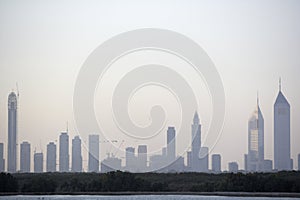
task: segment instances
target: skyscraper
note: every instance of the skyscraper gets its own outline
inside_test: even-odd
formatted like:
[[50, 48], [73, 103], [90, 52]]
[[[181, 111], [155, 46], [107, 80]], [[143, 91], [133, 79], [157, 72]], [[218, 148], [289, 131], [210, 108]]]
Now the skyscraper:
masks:
[[1, 172], [5, 171], [5, 167], [4, 152], [4, 144], [2, 143], [0, 143], [0, 172]]
[[248, 122], [248, 147], [247, 164], [246, 169], [247, 167], [247, 171], [263, 171], [264, 161], [264, 119], [259, 105], [259, 101], [257, 97], [257, 104], [255, 109], [253, 113]]
[[192, 129], [192, 152], [191, 167], [191, 171], [198, 172], [200, 171], [200, 159], [199, 157], [201, 145], [201, 127], [199, 117], [197, 112], [195, 112], [193, 120]]
[[30, 172], [30, 166], [31, 162], [30, 164], [31, 151], [30, 144], [27, 142], [23, 142], [22, 144], [21, 142], [20, 163], [20, 171], [23, 172]]
[[281, 82], [280, 80], [279, 87], [279, 92], [274, 105], [274, 169], [279, 171], [284, 170], [291, 170], [291, 166], [290, 143], [290, 105], [289, 103], [283, 94], [281, 90]]
[[135, 149], [136, 148], [131, 147], [127, 147], [126, 149], [125, 160], [126, 158], [125, 165], [125, 169], [131, 172], [133, 172], [137, 169], [135, 169], [136, 164]]
[[200, 160], [200, 172], [206, 172], [206, 173], [208, 172], [209, 160], [209, 151], [208, 147], [201, 147], [199, 156]]
[[145, 145], [139, 145], [138, 148], [138, 153], [137, 160], [138, 160], [137, 164], [138, 168], [138, 172], [143, 172], [147, 170], [147, 146]]
[[55, 146], [54, 142], [50, 142], [47, 146], [47, 152], [46, 171], [49, 172], [55, 172], [56, 170], [56, 144]]
[[43, 153], [34, 153], [34, 172], [37, 173], [42, 173], [43, 171]]
[[173, 162], [175, 161], [176, 153], [176, 146], [175, 133], [176, 135], [175, 130], [175, 128], [173, 127], [168, 127], [167, 134], [167, 158], [169, 162]]
[[298, 154], [298, 171], [300, 171], [300, 154]]
[[8, 97], [8, 154], [7, 161], [8, 163], [7, 168], [8, 172], [16, 172], [16, 167], [17, 161], [16, 163], [17, 155], [17, 144], [16, 146], [17, 140], [17, 97], [15, 93], [13, 92], [11, 92]]
[[81, 144], [81, 138], [80, 140], [79, 136], [75, 136], [73, 140], [72, 141], [72, 172], [82, 172], [82, 161]]
[[67, 133], [68, 132], [63, 132], [62, 134], [61, 132], [59, 143], [60, 141], [59, 152], [59, 171], [62, 172], [68, 172], [69, 170], [69, 137]]
[[89, 150], [88, 167], [88, 171], [91, 172], [99, 172], [99, 135], [89, 135]]
[[212, 157], [212, 171], [216, 173], [222, 172], [221, 171], [221, 155], [219, 154], [213, 154]]

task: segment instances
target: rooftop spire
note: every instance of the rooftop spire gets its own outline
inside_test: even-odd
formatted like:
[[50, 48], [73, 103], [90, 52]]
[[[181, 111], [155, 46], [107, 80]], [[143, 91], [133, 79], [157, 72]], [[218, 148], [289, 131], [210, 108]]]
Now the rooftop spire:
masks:
[[279, 90], [281, 93], [281, 76], [279, 79]]
[[194, 117], [193, 120], [194, 125], [195, 124], [199, 124], [199, 117], [197, 111], [195, 111]]

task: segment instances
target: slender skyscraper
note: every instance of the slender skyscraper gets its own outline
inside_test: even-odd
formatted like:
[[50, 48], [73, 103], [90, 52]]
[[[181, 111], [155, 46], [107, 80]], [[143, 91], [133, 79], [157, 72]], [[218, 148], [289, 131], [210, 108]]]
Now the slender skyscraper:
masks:
[[176, 133], [175, 132], [175, 128], [173, 127], [168, 127], [167, 134], [167, 158], [169, 162], [173, 162], [175, 161], [176, 153], [175, 154], [176, 148], [176, 142], [175, 137]]
[[23, 172], [30, 172], [30, 163], [31, 165], [30, 161], [32, 159], [30, 159], [31, 151], [30, 144], [28, 142], [24, 142], [21, 144], [20, 161], [20, 171]]
[[56, 146], [54, 142], [50, 142], [47, 146], [47, 152], [46, 171], [48, 172], [55, 172], [56, 170]]
[[281, 90], [281, 81], [280, 79], [279, 88], [279, 92], [274, 105], [274, 169], [279, 171], [284, 170], [291, 170], [291, 166], [290, 143], [290, 105], [289, 103], [283, 94]]
[[136, 148], [131, 147], [127, 147], [126, 149], [126, 153], [125, 158], [126, 156], [125, 160], [126, 159], [125, 169], [131, 172], [134, 172], [136, 167], [135, 168], [136, 164], [135, 149]]
[[201, 147], [199, 156], [200, 160], [200, 172], [204, 172], [206, 173], [208, 172], [209, 160], [209, 148], [207, 147]]
[[68, 172], [69, 170], [69, 137], [67, 133], [68, 132], [62, 132], [60, 136], [59, 157], [59, 171], [62, 172]]
[[195, 112], [193, 120], [192, 129], [192, 160], [191, 158], [192, 163], [191, 170], [195, 172], [199, 172], [200, 170], [200, 159], [199, 157], [201, 145], [201, 127], [199, 117], [197, 112]]
[[17, 97], [15, 93], [13, 92], [11, 92], [8, 97], [8, 155], [7, 160], [8, 164], [7, 167], [8, 172], [16, 172], [16, 165], [17, 149], [16, 151], [17, 145], [16, 146], [17, 142]]
[[264, 119], [261, 111], [259, 105], [259, 101], [257, 97], [257, 104], [255, 109], [253, 113], [248, 122], [248, 150], [247, 161], [247, 165], [246, 167], [247, 171], [263, 171], [264, 163]]
[[99, 135], [89, 135], [89, 150], [88, 167], [88, 171], [91, 172], [99, 172]]
[[147, 170], [147, 146], [145, 145], [139, 145], [138, 148], [138, 158], [137, 156], [138, 163], [137, 161], [138, 168], [138, 172], [143, 172]]
[[213, 154], [212, 157], [212, 171], [217, 173], [221, 172], [221, 155], [219, 154]]
[[2, 143], [0, 143], [0, 172], [4, 172], [5, 171], [5, 167], [4, 152], [4, 144]]
[[34, 153], [34, 172], [37, 173], [42, 173], [43, 171], [43, 153]]
[[72, 141], [72, 172], [82, 172], [82, 162], [81, 145], [81, 138], [80, 140], [79, 136], [75, 136], [73, 140]]

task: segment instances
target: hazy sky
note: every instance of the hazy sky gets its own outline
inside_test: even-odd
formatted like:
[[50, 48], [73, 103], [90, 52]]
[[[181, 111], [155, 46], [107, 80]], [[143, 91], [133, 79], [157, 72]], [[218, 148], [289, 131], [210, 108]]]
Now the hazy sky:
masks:
[[[90, 53], [103, 42], [116, 35], [128, 31], [141, 28], [158, 28], [172, 30], [187, 36], [196, 42], [205, 50], [216, 66], [224, 85], [226, 100], [226, 117], [222, 136], [211, 153], [222, 153], [222, 168], [226, 170], [228, 161], [238, 161], [240, 168], [244, 166], [243, 156], [247, 151], [247, 122], [256, 104], [256, 93], [259, 89], [261, 109], [265, 119], [265, 157], [273, 160], [273, 105], [278, 92], [278, 78], [282, 76], [282, 90], [291, 105], [291, 146], [295, 169], [296, 165], [296, 156], [300, 151], [300, 96], [299, 87], [300, 61], [299, 57], [300, 47], [300, 1], [277, 0], [255, 1], [164, 1], [50, 1], [28, 1], [0, 0], [0, 142], [7, 142], [7, 96], [18, 81], [20, 91], [19, 116], [19, 141], [29, 140], [33, 149], [46, 151], [46, 144], [50, 141], [57, 141], [61, 130], [66, 130], [66, 121], [69, 121], [70, 140], [76, 135], [72, 104], [74, 87], [79, 70]], [[204, 114], [211, 105], [201, 103], [199, 112], [204, 132], [209, 125], [210, 114]], [[132, 113], [132, 118], [142, 124], [147, 124], [148, 113], [142, 116], [134, 114], [134, 105], [130, 105], [129, 112]], [[108, 144], [102, 144], [101, 153], [102, 159], [110, 148]], [[148, 93], [142, 92], [136, 95], [136, 101], [142, 101]], [[169, 99], [168, 94], [154, 88], [149, 88]], [[177, 117], [170, 117], [170, 121], [176, 126]], [[107, 114], [97, 110], [101, 118]], [[137, 144], [125, 142], [124, 146]], [[87, 154], [84, 150], [83, 155], [86, 161]], [[84, 169], [88, 164], [85, 160]], [[88, 140], [83, 135], [83, 141]], [[7, 148], [5, 144], [5, 156]]]

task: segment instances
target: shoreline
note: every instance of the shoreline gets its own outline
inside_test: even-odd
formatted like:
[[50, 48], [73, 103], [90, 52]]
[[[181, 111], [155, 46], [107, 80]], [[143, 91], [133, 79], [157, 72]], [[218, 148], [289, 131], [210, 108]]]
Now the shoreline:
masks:
[[239, 197], [283, 197], [296, 198], [300, 198], [300, 193], [284, 193], [276, 192], [272, 193], [266, 192], [52, 192], [34, 192], [22, 193], [14, 192], [12, 193], [0, 193], [0, 197], [7, 196], [52, 196], [56, 195], [61, 196], [61, 195], [72, 196], [80, 196], [84, 195], [91, 196], [122, 196], [126, 195], [130, 196], [145, 195], [184, 195], [205, 196], [218, 196]]

